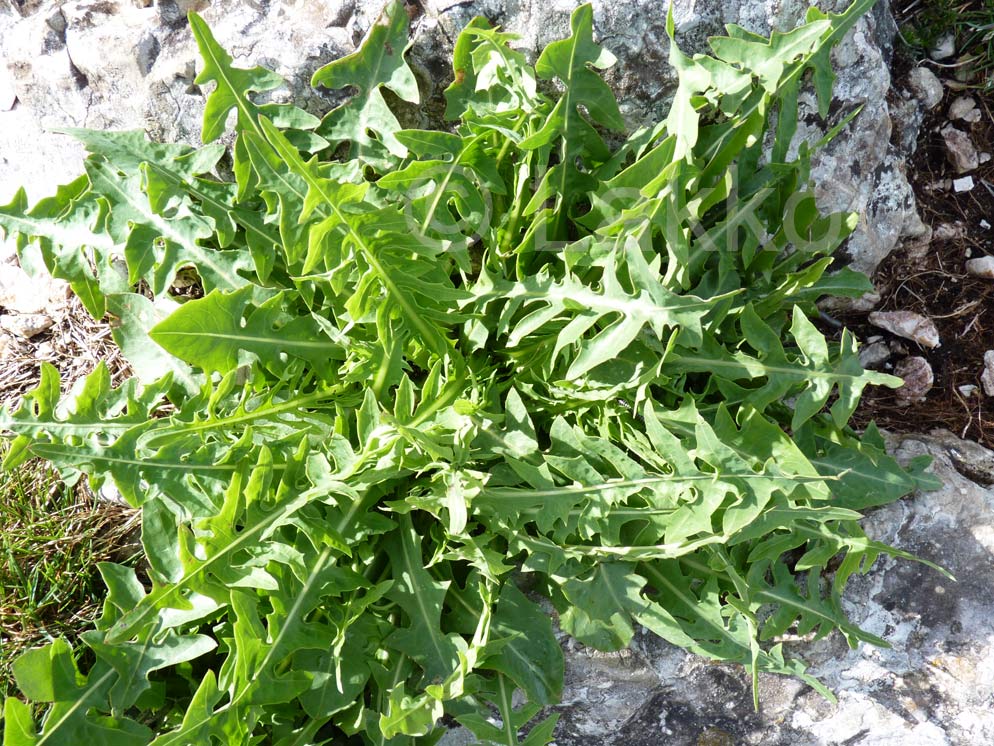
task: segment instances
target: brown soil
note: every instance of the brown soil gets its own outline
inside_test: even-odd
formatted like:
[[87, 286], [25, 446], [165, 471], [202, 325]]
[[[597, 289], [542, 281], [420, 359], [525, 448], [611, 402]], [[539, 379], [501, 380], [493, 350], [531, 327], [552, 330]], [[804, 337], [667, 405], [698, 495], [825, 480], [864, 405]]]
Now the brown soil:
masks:
[[[882, 301], [873, 310], [917, 312], [932, 319], [940, 332], [941, 346], [933, 350], [923, 349], [913, 342], [901, 340], [867, 323], [867, 313], [849, 313], [840, 317], [863, 341], [876, 336], [904, 345], [907, 354], [924, 356], [932, 366], [935, 382], [924, 402], [908, 405], [900, 404], [894, 390], [879, 388], [868, 389], [853, 422], [858, 427], [875, 420], [879, 426], [898, 432], [921, 432], [939, 427], [994, 448], [994, 398], [985, 396], [980, 381], [985, 350], [994, 350], [994, 280], [976, 278], [965, 273], [965, 260], [994, 254], [994, 159], [970, 173], [976, 186], [969, 192], [955, 193], [946, 181], [960, 176], [949, 162], [939, 129], [946, 124], [949, 104], [964, 91], [947, 90], [944, 101], [926, 116], [920, 134], [917, 152], [909, 165], [909, 178], [915, 190], [922, 219], [936, 234], [929, 243], [904, 246], [885, 259], [872, 279]], [[965, 91], [975, 99], [983, 115], [978, 123], [955, 122], [957, 128], [968, 131], [979, 152], [994, 153], [994, 96]], [[904, 353], [896, 353], [882, 368], [890, 372]], [[960, 387], [977, 386], [973, 394], [965, 395]]]

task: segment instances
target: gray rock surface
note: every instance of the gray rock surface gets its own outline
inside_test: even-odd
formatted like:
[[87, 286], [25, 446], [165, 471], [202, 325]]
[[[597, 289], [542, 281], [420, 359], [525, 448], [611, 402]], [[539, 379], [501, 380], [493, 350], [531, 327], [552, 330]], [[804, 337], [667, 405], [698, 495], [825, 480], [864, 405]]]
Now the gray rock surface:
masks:
[[[17, 185], [24, 184], [36, 200], [79, 173], [83, 149], [67, 138], [45, 130], [64, 125], [118, 129], [142, 127], [155, 139], [197, 142], [204, 98], [194, 79], [198, 57], [184, 17], [187, 10], [199, 9], [238, 64], [270, 66], [286, 78], [288, 87], [275, 95], [319, 114], [334, 104], [334, 96], [311, 90], [307, 82], [315, 68], [354, 49], [379, 13], [380, 0], [289, 0], [280, 3], [257, 0], [68, 0], [0, 0], [0, 202], [6, 202]], [[895, 25], [883, 3], [861, 20], [835, 52], [838, 82], [830, 125], [860, 104], [864, 108], [857, 120], [816, 157], [812, 174], [823, 209], [856, 211], [860, 225], [846, 246], [854, 266], [871, 271], [902, 237], [922, 232], [905, 172], [902, 153], [891, 142], [892, 124], [887, 94], [891, 84], [888, 65]], [[412, 57], [428, 103], [429, 119], [440, 111], [440, 93], [449, 80], [449, 51], [458, 32], [470, 18], [481, 13], [521, 36], [521, 47], [533, 51], [568, 33], [570, 13], [580, 0], [429, 0], [412, 6], [415, 43]], [[655, 0], [595, 0], [595, 26], [600, 38], [620, 60], [609, 76], [632, 126], [663, 115], [676, 80], [666, 63], [665, 4]], [[723, 23], [734, 22], [760, 33], [791, 28], [803, 19], [808, 3], [792, 0], [769, 2], [758, 0], [677, 0], [675, 8], [679, 39], [689, 50], [703, 50], [707, 35], [720, 32]], [[798, 136], [816, 140], [825, 130], [809, 97], [801, 101], [802, 120]], [[823, 10], [840, 11], [849, 0], [822, 0]]]
[[921, 101], [925, 108], [930, 109], [938, 105], [944, 96], [944, 90], [941, 82], [931, 70], [925, 67], [916, 67], [909, 73], [908, 83], [914, 95]]
[[886, 343], [882, 341], [875, 341], [859, 349], [860, 364], [865, 368], [876, 369], [888, 360], [891, 356], [891, 351]]
[[959, 174], [974, 170], [979, 166], [979, 157], [975, 146], [967, 133], [950, 125], [943, 128], [941, 133], [944, 141], [949, 161], [956, 169]]
[[949, 32], [940, 38], [929, 52], [929, 56], [934, 60], [939, 61], [948, 59], [956, 54], [955, 37], [954, 32]]
[[948, 116], [950, 120], [955, 120], [959, 119], [967, 122], [974, 123], [980, 121], [982, 114], [978, 108], [976, 101], [973, 97], [967, 96], [959, 96], [951, 104], [948, 111]]
[[869, 314], [868, 319], [871, 324], [902, 338], [910, 340], [930, 349], [940, 346], [940, 339], [936, 326], [932, 320], [919, 314], [906, 311], [891, 311], [887, 312], [874, 312]]
[[924, 401], [926, 396], [933, 387], [934, 381], [934, 375], [930, 364], [923, 356], [910, 356], [900, 361], [894, 368], [894, 374], [905, 382], [896, 392], [897, 404], [906, 406], [910, 404]]
[[54, 320], [49, 316], [43, 313], [30, 313], [26, 314], [0, 315], [0, 328], [9, 333], [28, 339], [36, 336], [53, 326]]

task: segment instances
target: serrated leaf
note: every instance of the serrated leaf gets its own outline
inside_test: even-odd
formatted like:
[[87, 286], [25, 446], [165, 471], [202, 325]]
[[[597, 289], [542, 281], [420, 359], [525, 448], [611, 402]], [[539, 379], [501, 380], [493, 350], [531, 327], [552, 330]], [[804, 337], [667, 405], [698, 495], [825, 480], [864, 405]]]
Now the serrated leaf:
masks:
[[[519, 143], [519, 147], [525, 150], [548, 146], [560, 138], [562, 142], [559, 163], [548, 170], [525, 209], [526, 215], [534, 212], [549, 198], [555, 199], [557, 215], [562, 216], [569, 211], [580, 194], [594, 184], [593, 180], [576, 165], [582, 161], [589, 172], [593, 163], [607, 160], [609, 152], [593, 123], [618, 132], [625, 126], [612, 91], [594, 70], [610, 67], [615, 61], [614, 56], [593, 42], [593, 10], [589, 4], [578, 7], [571, 16], [572, 37], [548, 44], [536, 63], [536, 72], [541, 79], [560, 79], [566, 91], [537, 130]], [[590, 116], [589, 121], [581, 112], [581, 108]]]
[[[164, 293], [173, 281], [178, 270], [186, 266], [195, 267], [207, 290], [218, 289], [234, 290], [245, 283], [238, 270], [248, 268], [245, 256], [234, 252], [215, 251], [200, 244], [212, 235], [212, 226], [203, 218], [181, 206], [174, 217], [168, 218], [154, 212], [143, 190], [142, 176], [122, 176], [105, 162], [98, 160], [87, 160], [87, 169], [94, 191], [106, 197], [112, 207], [107, 229], [115, 241], [125, 246], [124, 253], [129, 269], [129, 281], [135, 283], [142, 278], [147, 279], [155, 296]], [[142, 170], [147, 180], [149, 171]]]
[[232, 58], [217, 42], [208, 26], [196, 12], [190, 12], [189, 17], [190, 28], [199, 48], [203, 65], [194, 82], [199, 86], [212, 81], [217, 85], [207, 99], [204, 111], [202, 138], [205, 143], [211, 143], [225, 131], [227, 116], [233, 108], [237, 111], [237, 130], [257, 129], [258, 107], [250, 100], [249, 93], [276, 90], [283, 82], [282, 78], [273, 72], [257, 66], [250, 69], [237, 68], [232, 65]]

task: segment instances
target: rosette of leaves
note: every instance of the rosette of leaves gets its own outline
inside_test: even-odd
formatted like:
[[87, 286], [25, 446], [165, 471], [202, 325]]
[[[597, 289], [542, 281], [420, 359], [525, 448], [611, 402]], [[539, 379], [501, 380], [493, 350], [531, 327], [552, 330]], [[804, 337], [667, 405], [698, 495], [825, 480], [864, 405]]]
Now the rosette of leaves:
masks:
[[[23, 697], [5, 701], [4, 744], [427, 744], [438, 740], [446, 714], [487, 743], [539, 745], [551, 740], [564, 663], [549, 611], [565, 633], [598, 650], [619, 650], [640, 624], [673, 645], [759, 673], [793, 674], [831, 696], [778, 641], [788, 631], [885, 644], [847, 619], [840, 600], [848, 578], [884, 554], [907, 556], [863, 535], [860, 511], [936, 485], [919, 461], [902, 470], [872, 427], [859, 435], [846, 425], [864, 387], [900, 380], [861, 369], [852, 335], [828, 340], [812, 321], [821, 295], [861, 295], [869, 282], [849, 269], [828, 274], [832, 253], [853, 226], [850, 215], [820, 215], [808, 184], [808, 144], [790, 151], [800, 87], [813, 84], [826, 114], [833, 80], [827, 52], [872, 3], [860, 0], [840, 16], [810, 10], [804, 26], [764, 39], [735, 26], [711, 42], [712, 55], [688, 57], [671, 43], [670, 60], [681, 80], [666, 121], [627, 135], [614, 95], [599, 75], [614, 59], [594, 41], [591, 8], [576, 9], [569, 38], [550, 44], [532, 67], [507, 34], [477, 18], [457, 40], [444, 130], [402, 129], [383, 92], [417, 103], [417, 81], [405, 59], [409, 22], [401, 4], [389, 5], [360, 50], [315, 72], [315, 85], [355, 88], [356, 96], [320, 120], [294, 107], [263, 102], [282, 81], [268, 70], [236, 68], [197, 14], [189, 22], [204, 59], [197, 82], [214, 85], [206, 100], [203, 148], [147, 142], [142, 133], [69, 130], [89, 151], [85, 175], [30, 208], [21, 192], [0, 211], [0, 228], [17, 239], [23, 266], [67, 279], [94, 317], [109, 316], [135, 377], [116, 387], [102, 366], [66, 393], [51, 366], [18, 408], [0, 412], [0, 427], [12, 437], [6, 469], [34, 455], [51, 461], [67, 480], [109, 481], [142, 513], [148, 582], [126, 567], [101, 565], [108, 592], [102, 616], [83, 637], [94, 662], [84, 673], [62, 640], [24, 654], [14, 668]], [[219, 137], [234, 110], [233, 183], [218, 177]], [[180, 273], [204, 292], [193, 299], [172, 293]]]

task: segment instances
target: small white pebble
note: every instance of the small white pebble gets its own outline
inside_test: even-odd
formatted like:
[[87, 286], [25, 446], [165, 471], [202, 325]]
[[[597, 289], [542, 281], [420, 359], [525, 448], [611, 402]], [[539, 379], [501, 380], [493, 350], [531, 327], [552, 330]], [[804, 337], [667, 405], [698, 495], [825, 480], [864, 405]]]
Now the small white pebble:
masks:
[[985, 219], [981, 219], [979, 225], [983, 228], [987, 230], [991, 229], [991, 224]]
[[968, 274], [987, 279], [994, 279], [994, 256], [985, 256], [977, 258], [970, 259], [966, 262], [965, 267]]
[[990, 397], [994, 397], [994, 350], [987, 350], [984, 355], [984, 368], [981, 374], [981, 382], [985, 394]]
[[967, 175], [967, 176], [953, 180], [952, 185], [955, 192], [960, 193], [969, 191], [974, 188], [974, 182], [972, 176]]
[[886, 343], [879, 341], [880, 342], [871, 343], [860, 349], [859, 354], [860, 363], [865, 368], [874, 368], [887, 361], [891, 356], [891, 352]]
[[965, 119], [972, 111], [976, 110], [977, 105], [974, 98], [967, 96], [959, 96], [951, 104], [948, 111], [948, 116], [950, 120]]
[[949, 32], [935, 42], [933, 48], [929, 50], [929, 55], [933, 60], [940, 61], [952, 57], [956, 52], [956, 41], [954, 32]]

